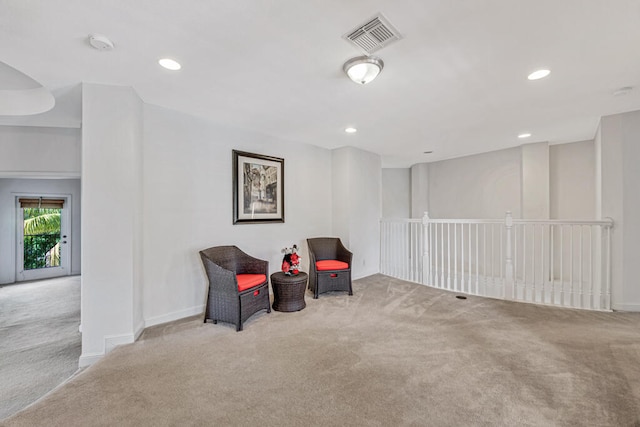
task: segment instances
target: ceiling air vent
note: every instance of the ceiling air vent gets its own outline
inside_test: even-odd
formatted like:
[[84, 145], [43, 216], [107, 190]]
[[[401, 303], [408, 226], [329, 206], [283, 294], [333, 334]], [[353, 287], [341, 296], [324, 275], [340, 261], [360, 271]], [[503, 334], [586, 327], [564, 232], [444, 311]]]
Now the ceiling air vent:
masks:
[[381, 13], [344, 35], [343, 38], [355, 45], [366, 53], [370, 54], [402, 38], [400, 34]]

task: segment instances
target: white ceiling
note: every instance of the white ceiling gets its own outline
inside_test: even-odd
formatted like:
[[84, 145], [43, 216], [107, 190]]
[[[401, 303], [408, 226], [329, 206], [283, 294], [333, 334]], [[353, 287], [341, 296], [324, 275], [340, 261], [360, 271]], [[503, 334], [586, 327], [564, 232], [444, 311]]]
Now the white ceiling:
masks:
[[[0, 0], [0, 60], [31, 76], [56, 94], [83, 81], [135, 87], [143, 101], [292, 141], [333, 148], [349, 145], [381, 154], [384, 167], [398, 167], [521, 145], [517, 133], [528, 131], [534, 135], [526, 142], [547, 141], [552, 144], [592, 139], [601, 116], [640, 109], [640, 0], [218, 0], [214, 1], [136, 0]], [[341, 72], [344, 61], [361, 54], [341, 36], [381, 11], [405, 38], [375, 53], [385, 61], [385, 69], [373, 83], [363, 86], [355, 85]], [[117, 46], [110, 52], [97, 51], [88, 45], [89, 33], [106, 34]], [[182, 71], [172, 72], [158, 67], [157, 60], [168, 55], [182, 63]], [[542, 66], [553, 70], [549, 78], [529, 82], [525, 76]], [[636, 87], [630, 94], [615, 97], [612, 92], [624, 86]], [[356, 135], [343, 133], [349, 124], [358, 128]]]

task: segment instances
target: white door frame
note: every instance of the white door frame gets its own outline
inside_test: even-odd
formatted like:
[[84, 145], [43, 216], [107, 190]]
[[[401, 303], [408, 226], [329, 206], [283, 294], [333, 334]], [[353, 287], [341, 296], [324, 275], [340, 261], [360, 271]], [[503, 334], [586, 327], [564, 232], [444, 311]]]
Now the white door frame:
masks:
[[[35, 280], [70, 275], [71, 267], [71, 249], [72, 245], [71, 234], [71, 216], [72, 198], [71, 194], [29, 193], [22, 193], [18, 194], [14, 193], [16, 206], [16, 269], [16, 281]], [[30, 270], [24, 270], [23, 223], [23, 216], [22, 209], [19, 202], [19, 198], [40, 198], [38, 197], [64, 199], [64, 206], [61, 213], [61, 248], [61, 265], [56, 267], [49, 267]]]

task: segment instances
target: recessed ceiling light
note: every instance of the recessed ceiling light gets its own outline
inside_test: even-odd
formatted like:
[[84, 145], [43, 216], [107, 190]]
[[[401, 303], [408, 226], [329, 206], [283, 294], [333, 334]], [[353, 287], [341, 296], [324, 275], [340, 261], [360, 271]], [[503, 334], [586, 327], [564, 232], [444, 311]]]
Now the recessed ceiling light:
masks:
[[424, 151], [424, 154], [429, 154], [433, 153], [433, 151]]
[[347, 127], [345, 130], [345, 132], [350, 134], [358, 132], [357, 131], [357, 129], [353, 127]]
[[163, 58], [158, 61], [161, 66], [167, 69], [175, 71], [181, 69], [181, 65], [176, 61], [172, 59], [168, 58]]
[[518, 138], [523, 139], [531, 137], [532, 134], [530, 133], [520, 133], [518, 136]]
[[528, 79], [531, 80], [536, 80], [541, 79], [548, 76], [550, 74], [550, 70], [546, 69], [541, 69], [536, 71], [535, 71], [528, 75]]

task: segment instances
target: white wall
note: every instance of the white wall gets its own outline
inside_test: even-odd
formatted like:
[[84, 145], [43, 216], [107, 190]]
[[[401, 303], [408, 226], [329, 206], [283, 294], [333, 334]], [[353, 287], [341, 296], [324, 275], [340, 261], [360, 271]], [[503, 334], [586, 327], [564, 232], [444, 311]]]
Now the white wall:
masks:
[[386, 169], [382, 169], [382, 218], [410, 218], [411, 214], [411, 170], [407, 168], [390, 168]]
[[[412, 216], [420, 219], [424, 210], [428, 210], [432, 218], [503, 218], [506, 210], [511, 210], [515, 218], [595, 219], [595, 150], [593, 141], [582, 141], [574, 143], [550, 146], [546, 143], [527, 144], [516, 148], [430, 163], [415, 164], [411, 168], [411, 194]], [[393, 197], [403, 197], [395, 194], [403, 189], [393, 187], [392, 180], [387, 181], [383, 171], [383, 210], [389, 209], [386, 202]]]
[[521, 152], [520, 148], [514, 148], [448, 160], [428, 163], [429, 203], [429, 214], [431, 218], [503, 218], [506, 211], [511, 210], [515, 218], [520, 218], [521, 194]]
[[352, 214], [350, 205], [351, 183], [350, 165], [352, 161], [351, 156], [351, 152], [345, 149], [338, 149], [331, 152], [332, 158], [332, 187], [331, 191], [332, 203], [332, 231], [326, 236], [313, 236], [316, 237], [340, 237], [344, 246], [351, 250], [349, 241], [350, 235], [350, 218]]
[[550, 212], [549, 167], [549, 146], [547, 142], [525, 144], [521, 146], [521, 190], [520, 194], [521, 198], [521, 217], [527, 219], [549, 219]]
[[[202, 312], [208, 283], [198, 254], [199, 250], [218, 245], [234, 245], [253, 256], [270, 261], [270, 274], [280, 270], [282, 259], [281, 249], [296, 244], [302, 248], [302, 264], [307, 271], [308, 257], [306, 238], [332, 234], [332, 164], [330, 151], [309, 145], [290, 143], [247, 131], [234, 129], [152, 105], [144, 105], [144, 221], [143, 225], [144, 245], [144, 312], [147, 326]], [[232, 225], [232, 153], [233, 149], [284, 158], [285, 188], [285, 223]]]
[[380, 222], [382, 211], [382, 187], [381, 160], [379, 155], [351, 147], [344, 147], [332, 151], [333, 165], [333, 208], [334, 231], [336, 236], [341, 238], [344, 245], [353, 253], [352, 278], [356, 279], [379, 272], [380, 250]]
[[141, 222], [142, 200], [142, 102], [132, 88], [89, 84], [83, 84], [82, 93], [83, 112], [82, 145], [82, 233], [83, 237], [82, 256], [82, 348], [81, 365], [89, 364], [118, 344], [132, 342], [144, 326], [141, 293], [141, 234], [137, 228]]
[[71, 195], [70, 204], [65, 206], [71, 210], [71, 274], [80, 274], [81, 262], [81, 239], [80, 220], [81, 192], [79, 179], [15, 179], [5, 178], [0, 180], [0, 255], [0, 284], [14, 283], [16, 276], [16, 212], [16, 195], [23, 195], [27, 194], [43, 196], [50, 195]]
[[410, 166], [410, 178], [411, 182], [410, 189], [410, 200], [411, 218], [422, 218], [425, 212], [429, 212], [429, 163], [421, 163]]
[[0, 177], [57, 178], [76, 178], [80, 176], [81, 165], [80, 156], [80, 130], [73, 128], [0, 126]]
[[550, 219], [582, 219], [587, 220], [596, 218], [595, 207], [595, 154], [594, 141], [590, 140], [566, 144], [554, 145], [549, 148]]

